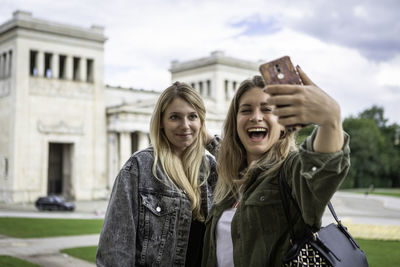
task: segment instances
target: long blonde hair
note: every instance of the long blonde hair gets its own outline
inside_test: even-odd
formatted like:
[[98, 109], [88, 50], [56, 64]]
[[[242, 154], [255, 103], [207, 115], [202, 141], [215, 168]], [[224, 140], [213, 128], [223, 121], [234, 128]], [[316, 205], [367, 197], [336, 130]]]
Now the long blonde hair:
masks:
[[286, 131], [282, 133], [280, 138], [258, 161], [254, 162], [249, 166], [247, 166], [246, 150], [240, 140], [237, 130], [237, 117], [240, 99], [244, 93], [254, 88], [264, 88], [265, 84], [261, 76], [254, 76], [253, 78], [243, 81], [240, 85], [232, 100], [224, 123], [223, 132], [223, 137], [217, 159], [218, 182], [217, 183], [214, 198], [214, 203], [219, 203], [228, 197], [239, 199], [239, 188], [247, 183], [254, 169], [261, 168], [264, 170], [260, 179], [279, 168], [291, 150], [295, 150], [294, 133], [290, 133]]
[[[204, 222], [204, 216], [201, 212], [201, 201], [200, 186], [205, 182], [209, 172], [207, 161], [205, 159], [205, 152], [204, 145], [207, 139], [207, 133], [205, 127], [205, 117], [206, 111], [201, 96], [191, 87], [185, 83], [175, 82], [172, 86], [168, 87], [159, 97], [152, 115], [150, 126], [150, 137], [152, 145], [154, 149], [154, 162], [152, 170], [154, 176], [157, 178], [156, 169], [158, 162], [159, 162], [167, 177], [175, 185], [186, 192], [191, 202], [193, 218]], [[173, 153], [172, 146], [167, 137], [164, 131], [161, 127], [161, 122], [165, 111], [168, 106], [175, 98], [181, 98], [191, 105], [196, 111], [201, 121], [201, 125], [198, 138], [185, 150], [180, 158]], [[200, 171], [205, 173], [205, 178], [200, 184], [199, 177]]]

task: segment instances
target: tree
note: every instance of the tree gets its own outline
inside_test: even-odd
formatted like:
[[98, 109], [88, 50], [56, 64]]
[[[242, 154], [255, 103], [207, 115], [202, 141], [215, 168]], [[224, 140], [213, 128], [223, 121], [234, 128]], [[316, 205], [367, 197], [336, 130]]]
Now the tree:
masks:
[[296, 139], [296, 144], [299, 145], [307, 138], [307, 136], [311, 135], [311, 134], [315, 127], [314, 125], [310, 125], [308, 126], [303, 128], [299, 131], [297, 132]]
[[366, 119], [373, 119], [379, 128], [385, 127], [387, 121], [388, 120], [384, 118], [384, 111], [383, 107], [381, 107], [373, 105], [371, 108], [367, 109], [359, 114], [359, 118]]
[[384, 141], [384, 137], [374, 120], [370, 119], [354, 118], [351, 117], [344, 120], [343, 125], [344, 130], [350, 135], [351, 163], [351, 167], [348, 176], [341, 187], [351, 187], [349, 188], [367, 187], [373, 184], [376, 186], [388, 186], [387, 182], [381, 177], [382, 169], [381, 147]]
[[352, 165], [347, 179], [342, 186], [345, 187], [366, 187], [372, 184], [381, 187], [400, 187], [400, 147], [399, 142], [400, 126], [396, 124], [387, 125], [387, 120], [384, 116], [384, 110], [382, 107], [374, 106], [360, 113], [358, 118], [351, 117], [344, 120], [343, 125], [345, 131], [349, 133], [351, 137], [350, 145]]
[[386, 137], [387, 141], [384, 148], [386, 153], [387, 159], [389, 161], [388, 168], [386, 171], [386, 174], [391, 181], [391, 187], [400, 187], [400, 145], [399, 141], [400, 135], [400, 126], [397, 124], [393, 124], [383, 128], [382, 131]]

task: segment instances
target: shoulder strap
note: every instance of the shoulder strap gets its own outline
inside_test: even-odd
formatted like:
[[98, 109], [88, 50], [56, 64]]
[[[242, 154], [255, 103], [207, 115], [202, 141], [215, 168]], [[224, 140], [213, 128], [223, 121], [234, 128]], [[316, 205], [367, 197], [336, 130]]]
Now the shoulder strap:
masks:
[[[279, 188], [285, 216], [290, 228], [290, 235], [292, 240], [295, 240], [294, 229], [289, 210], [289, 205], [287, 197], [288, 193], [290, 197], [290, 190], [288, 185], [285, 179], [284, 172], [284, 168], [282, 167], [280, 171], [279, 178]], [[298, 205], [296, 203], [295, 207], [298, 209]]]
[[[289, 198], [295, 207], [297, 211], [301, 214], [301, 211], [297, 203], [293, 197], [291, 195], [291, 190], [289, 186], [285, 177], [284, 170], [284, 168], [281, 168], [279, 178], [279, 187], [283, 206], [285, 215], [286, 218], [290, 228], [290, 234], [292, 239], [296, 238], [295, 237], [294, 232], [294, 228], [289, 211], [289, 204], [287, 199]], [[331, 202], [329, 200], [328, 205], [328, 207], [332, 215], [338, 224], [341, 225], [341, 222], [338, 218]]]

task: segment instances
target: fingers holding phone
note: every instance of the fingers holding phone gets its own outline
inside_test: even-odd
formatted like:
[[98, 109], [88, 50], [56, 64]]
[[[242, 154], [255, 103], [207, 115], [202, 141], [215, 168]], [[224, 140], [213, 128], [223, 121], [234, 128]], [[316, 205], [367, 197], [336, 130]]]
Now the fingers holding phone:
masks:
[[301, 86], [289, 85], [268, 85], [264, 91], [270, 95], [268, 99], [268, 104], [275, 106], [273, 113], [279, 117], [279, 122], [286, 127], [299, 124], [304, 125], [312, 124], [323, 125], [329, 124], [332, 121], [338, 121], [340, 118], [340, 108], [336, 101], [321, 89], [314, 84]]
[[311, 79], [306, 75], [300, 67], [294, 68], [289, 57], [286, 56], [260, 66], [260, 71], [264, 79], [267, 86], [264, 91], [271, 96], [267, 103], [275, 106], [274, 114], [279, 117], [279, 122], [283, 125], [290, 131], [297, 130], [309, 124], [325, 125], [331, 121], [337, 121], [340, 116], [340, 108], [336, 101], [327, 94], [321, 89], [313, 83]]
[[286, 127], [288, 131], [293, 131], [298, 130], [305, 126], [305, 124], [301, 123], [294, 118], [291, 113], [290, 105], [291, 107], [291, 99], [282, 97], [280, 96], [288, 96], [292, 95], [298, 86], [304, 84], [296, 68], [294, 68], [289, 56], [285, 56], [261, 65], [259, 69], [267, 86], [274, 85], [279, 85], [275, 91], [272, 90], [267, 92], [273, 96], [279, 95], [278, 100], [279, 104], [277, 104], [275, 112], [279, 113], [288, 114], [286, 115], [279, 116], [279, 119], [282, 125]]
[[268, 99], [268, 104], [275, 106], [273, 111], [274, 115], [278, 116], [278, 122], [287, 128], [289, 131], [298, 130], [313, 122], [305, 115], [307, 114], [306, 93], [303, 88], [297, 86], [289, 85], [269, 85], [264, 91], [270, 95]]

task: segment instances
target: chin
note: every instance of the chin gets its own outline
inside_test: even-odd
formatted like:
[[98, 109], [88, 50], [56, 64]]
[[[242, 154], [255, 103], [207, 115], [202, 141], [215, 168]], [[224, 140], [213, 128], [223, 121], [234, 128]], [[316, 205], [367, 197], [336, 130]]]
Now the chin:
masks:
[[265, 144], [266, 145], [260, 145], [254, 146], [256, 145], [249, 146], [246, 150], [246, 151], [251, 153], [254, 154], [259, 154], [261, 155], [267, 152], [271, 147]]

